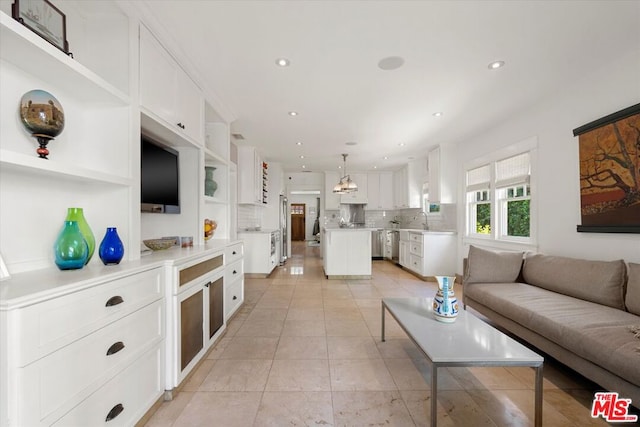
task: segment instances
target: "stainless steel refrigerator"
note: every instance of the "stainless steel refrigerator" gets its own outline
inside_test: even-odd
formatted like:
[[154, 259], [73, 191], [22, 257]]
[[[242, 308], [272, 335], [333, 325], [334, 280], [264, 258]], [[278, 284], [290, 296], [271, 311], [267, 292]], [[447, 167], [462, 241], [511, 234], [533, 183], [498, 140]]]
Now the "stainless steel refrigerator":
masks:
[[289, 210], [287, 197], [283, 195], [280, 195], [280, 201], [279, 208], [280, 212], [279, 216], [280, 226], [280, 237], [281, 235], [280, 244], [280, 258], [279, 262], [281, 266], [284, 264], [288, 258], [288, 225], [287, 227]]

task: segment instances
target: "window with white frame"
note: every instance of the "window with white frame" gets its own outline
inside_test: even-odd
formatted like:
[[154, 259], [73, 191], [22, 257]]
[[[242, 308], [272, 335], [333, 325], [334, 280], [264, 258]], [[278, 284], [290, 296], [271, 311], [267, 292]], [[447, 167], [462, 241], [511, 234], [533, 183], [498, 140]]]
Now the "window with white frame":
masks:
[[506, 157], [496, 156], [495, 160], [467, 169], [466, 173], [467, 215], [467, 236], [477, 238], [526, 243], [533, 243], [531, 215], [531, 167], [532, 149], [524, 152]]

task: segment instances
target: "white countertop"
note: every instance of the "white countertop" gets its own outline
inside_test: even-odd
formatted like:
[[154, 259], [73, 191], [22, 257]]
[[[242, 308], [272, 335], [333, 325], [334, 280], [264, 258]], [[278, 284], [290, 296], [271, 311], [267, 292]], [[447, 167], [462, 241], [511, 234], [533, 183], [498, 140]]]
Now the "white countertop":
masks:
[[337, 227], [324, 227], [323, 229], [328, 232], [342, 232], [340, 231], [349, 232], [365, 231], [369, 232], [378, 230], [382, 230], [380, 228], [372, 227], [374, 228], [362, 227], [351, 227], [353, 228], [347, 227], [343, 228]]
[[279, 232], [279, 230], [277, 229], [262, 229], [258, 230], [252, 229], [248, 230], [242, 229], [238, 229], [237, 233], [240, 234], [252, 233], [256, 233], [269, 234], [273, 232]]
[[457, 232], [452, 230], [432, 230], [412, 229], [404, 229], [402, 228], [398, 230], [405, 231], [407, 231], [411, 233], [428, 234], [457, 234]]
[[240, 240], [218, 239], [211, 239], [205, 245], [186, 248], [174, 247], [145, 254], [140, 259], [129, 261], [123, 261], [117, 265], [104, 266], [95, 253], [96, 263], [93, 258], [90, 264], [79, 270], [59, 270], [56, 266], [12, 275], [10, 279], [0, 282], [0, 310], [5, 310], [27, 306], [51, 298], [60, 296], [144, 271], [163, 266], [175, 266], [195, 260], [201, 257], [223, 251], [229, 245], [240, 242]]

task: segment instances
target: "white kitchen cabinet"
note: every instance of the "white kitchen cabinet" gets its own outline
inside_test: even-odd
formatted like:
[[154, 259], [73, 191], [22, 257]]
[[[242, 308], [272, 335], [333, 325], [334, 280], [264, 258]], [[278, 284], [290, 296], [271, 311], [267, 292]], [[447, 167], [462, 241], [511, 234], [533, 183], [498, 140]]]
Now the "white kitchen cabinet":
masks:
[[411, 160], [407, 165], [407, 180], [408, 204], [410, 208], [422, 208], [422, 194], [423, 184], [428, 179], [427, 177], [426, 158], [422, 159]]
[[325, 247], [323, 262], [325, 274], [329, 279], [351, 278], [364, 278], [371, 277], [371, 229], [325, 229], [323, 236], [323, 243]]
[[140, 29], [140, 100], [141, 106], [153, 115], [165, 122], [169, 128], [180, 134], [187, 136], [201, 146], [204, 145], [204, 98], [201, 90], [145, 26], [141, 24]]
[[[165, 329], [164, 280], [161, 267], [118, 274], [97, 279], [90, 274], [80, 272], [79, 282], [69, 286], [61, 286], [51, 274], [40, 279], [53, 281], [45, 292], [3, 301], [2, 317], [0, 338], [3, 354], [3, 383], [10, 385], [11, 393], [2, 392], [1, 410], [14, 425], [93, 425], [92, 420], [104, 420], [111, 415], [114, 425], [131, 425], [138, 421], [164, 393], [164, 372], [163, 368]], [[22, 293], [25, 286], [39, 274], [20, 277], [6, 289], [8, 295]]]
[[225, 278], [224, 301], [224, 313], [225, 321], [228, 321], [239, 308], [244, 300], [244, 246], [242, 241], [229, 246], [225, 250]]
[[394, 203], [393, 196], [394, 192], [393, 181], [393, 172], [373, 172], [367, 174], [367, 184], [368, 200], [365, 209], [368, 210], [389, 210], [394, 208]]
[[238, 203], [243, 204], [250, 204], [262, 206], [267, 203], [267, 170], [263, 166], [262, 158], [254, 147], [246, 146], [238, 147], [238, 185], [239, 189], [238, 199]]
[[238, 232], [238, 238], [243, 240], [245, 248], [244, 263], [244, 273], [262, 277], [267, 277], [279, 263], [279, 259], [277, 259], [276, 240], [276, 235], [280, 231], [274, 231], [270, 232]]
[[358, 190], [353, 192], [340, 195], [340, 203], [349, 204], [366, 204], [368, 201], [368, 191], [367, 174], [363, 173], [351, 173], [349, 175], [352, 181], [355, 182], [358, 187]]
[[410, 242], [408, 241], [400, 240], [399, 245], [399, 264], [404, 267], [409, 267], [410, 265]]
[[409, 207], [408, 186], [408, 174], [407, 167], [404, 167], [399, 170], [393, 172], [394, 198], [394, 208], [398, 209], [407, 208]]
[[455, 272], [456, 240], [456, 235], [452, 232], [435, 232], [408, 231], [409, 238], [408, 245], [409, 249], [408, 260], [408, 264], [401, 264], [419, 276], [424, 277], [432, 277], [438, 275], [444, 275], [453, 276]]
[[324, 173], [325, 179], [325, 210], [338, 210], [340, 207], [340, 195], [333, 192], [334, 187], [340, 181], [340, 176], [338, 172], [329, 171]]
[[455, 192], [457, 183], [456, 176], [456, 158], [455, 147], [445, 146], [440, 146], [428, 153], [428, 167], [429, 199], [429, 203], [455, 203]]

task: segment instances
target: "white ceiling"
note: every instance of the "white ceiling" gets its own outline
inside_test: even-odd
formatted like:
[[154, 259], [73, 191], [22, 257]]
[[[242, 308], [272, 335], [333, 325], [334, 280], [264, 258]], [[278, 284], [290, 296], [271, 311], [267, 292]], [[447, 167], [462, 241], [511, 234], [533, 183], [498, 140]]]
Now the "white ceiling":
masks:
[[[282, 163], [285, 171], [301, 171], [303, 163], [311, 171], [333, 170], [342, 163], [341, 153], [348, 153], [347, 170], [395, 169], [413, 157], [422, 157], [436, 144], [456, 143], [496, 125], [574, 81], [590, 69], [604, 67], [611, 60], [633, 52], [640, 54], [640, 1], [238, 1], [186, 1], [148, 0], [146, 6], [180, 52], [196, 69], [202, 85], [215, 94], [235, 118], [231, 130], [247, 138], [241, 144], [256, 146], [266, 160]], [[406, 61], [400, 69], [389, 71], [378, 69], [378, 61], [389, 56], [400, 56]], [[507, 65], [499, 70], [488, 70], [489, 62], [502, 59]], [[292, 62], [286, 69], [275, 66], [275, 59], [284, 56]], [[439, 110], [445, 114], [440, 119], [431, 115]], [[297, 117], [288, 116], [288, 111], [298, 111]]]

